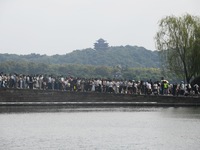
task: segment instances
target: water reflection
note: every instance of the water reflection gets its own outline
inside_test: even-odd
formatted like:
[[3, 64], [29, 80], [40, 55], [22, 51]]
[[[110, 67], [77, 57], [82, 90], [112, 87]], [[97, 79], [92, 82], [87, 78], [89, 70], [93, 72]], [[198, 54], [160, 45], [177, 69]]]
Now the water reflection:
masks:
[[86, 107], [81, 107], [73, 106], [75, 107], [69, 106], [23, 106], [1, 106], [0, 109], [0, 114], [5, 114], [5, 113], [9, 114], [16, 113], [14, 114], [21, 113], [41, 113], [66, 112], [70, 113], [75, 112], [80, 112], [78, 113], [85, 112], [158, 112], [158, 114], [162, 117], [167, 117], [167, 116], [175, 118], [177, 117], [177, 118], [181, 117], [181, 118], [185, 117], [186, 118], [199, 118], [200, 120], [200, 108], [198, 107], [143, 107], [139, 106], [123, 107], [90, 107], [92, 106]]
[[1, 107], [0, 120], [0, 145], [1, 149], [5, 149], [16, 150], [16, 149], [23, 150], [30, 149], [28, 150], [43, 149], [49, 150], [66, 149], [85, 149], [90, 150], [97, 149], [121, 150], [144, 149], [168, 149], [175, 149], [173, 150], [182, 149], [188, 150], [189, 149], [198, 150], [200, 146], [200, 108], [196, 107], [176, 107], [178, 108], [170, 107], [120, 107], [116, 108], [112, 107], [102, 108], [96, 108], [88, 107], [84, 108], [78, 107], [71, 108], [67, 107], [22, 107]]
[[1, 106], [0, 109], [0, 113], [28, 113], [41, 112], [39, 113], [46, 112], [107, 112], [105, 111], [110, 112], [114, 111], [117, 112], [138, 112], [142, 111], [143, 112], [153, 111], [157, 111], [161, 110], [170, 108], [168, 107], [143, 107], [139, 106], [123, 107], [118, 107], [114, 106], [110, 107], [109, 106], [105, 107], [106, 106], [101, 107], [85, 106], [86, 107], [78, 106], [41, 106]]

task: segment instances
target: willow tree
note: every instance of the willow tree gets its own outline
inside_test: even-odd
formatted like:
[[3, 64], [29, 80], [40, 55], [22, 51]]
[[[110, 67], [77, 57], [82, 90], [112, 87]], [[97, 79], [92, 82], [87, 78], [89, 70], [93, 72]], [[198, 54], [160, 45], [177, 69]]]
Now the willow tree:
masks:
[[159, 21], [159, 29], [157, 33], [155, 38], [156, 40], [156, 45], [157, 49], [161, 51], [161, 57], [164, 63], [164, 67], [174, 73], [178, 76], [183, 78], [186, 79], [187, 83], [189, 83], [192, 78], [197, 76], [200, 75], [200, 18], [197, 16], [192, 16], [188, 14], [187, 14], [180, 17], [170, 16], [168, 16], [164, 18]]

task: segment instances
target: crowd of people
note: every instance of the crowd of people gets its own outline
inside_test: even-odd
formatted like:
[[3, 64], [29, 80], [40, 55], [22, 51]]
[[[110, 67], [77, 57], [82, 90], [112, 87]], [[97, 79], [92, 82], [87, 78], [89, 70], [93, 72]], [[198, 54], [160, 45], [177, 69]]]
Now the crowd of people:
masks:
[[182, 81], [181, 83], [177, 84], [170, 84], [167, 80], [155, 81], [150, 80], [146, 81], [125, 80], [115, 79], [108, 79], [92, 78], [88, 79], [84, 78], [58, 76], [46, 75], [33, 75], [15, 74], [17, 73], [11, 74], [6, 74], [0, 73], [0, 88], [8, 88], [27, 89], [50, 90], [56, 90], [80, 92], [91, 92], [114, 93], [129, 94], [160, 95], [175, 95], [173, 96], [180, 95], [200, 95], [200, 87], [196, 83], [192, 88], [190, 84], [186, 84]]

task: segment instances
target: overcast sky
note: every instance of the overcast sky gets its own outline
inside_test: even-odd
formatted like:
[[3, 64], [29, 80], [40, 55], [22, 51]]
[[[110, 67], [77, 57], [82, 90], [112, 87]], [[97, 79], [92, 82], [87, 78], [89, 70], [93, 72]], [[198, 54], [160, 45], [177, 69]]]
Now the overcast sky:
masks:
[[109, 44], [109, 46], [124, 46], [128, 45], [137, 46], [142, 46], [150, 50], [155, 50], [155, 43], [154, 38], [158, 28], [158, 21], [166, 16], [173, 15], [180, 16], [186, 13], [193, 15], [200, 15], [200, 0], [0, 0], [0, 53], [19, 54], [28, 54], [32, 53], [52, 55], [55, 54], [65, 54], [78, 49], [93, 48], [93, 44], [100, 38], [105, 39]]

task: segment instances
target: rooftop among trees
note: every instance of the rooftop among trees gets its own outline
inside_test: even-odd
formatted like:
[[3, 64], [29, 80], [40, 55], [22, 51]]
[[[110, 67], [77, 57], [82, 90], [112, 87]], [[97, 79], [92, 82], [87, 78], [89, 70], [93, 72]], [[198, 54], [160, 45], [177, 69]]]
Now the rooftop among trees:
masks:
[[104, 50], [108, 49], [108, 44], [104, 39], [100, 38], [99, 41], [98, 39], [96, 43], [94, 43], [94, 49], [97, 50]]

